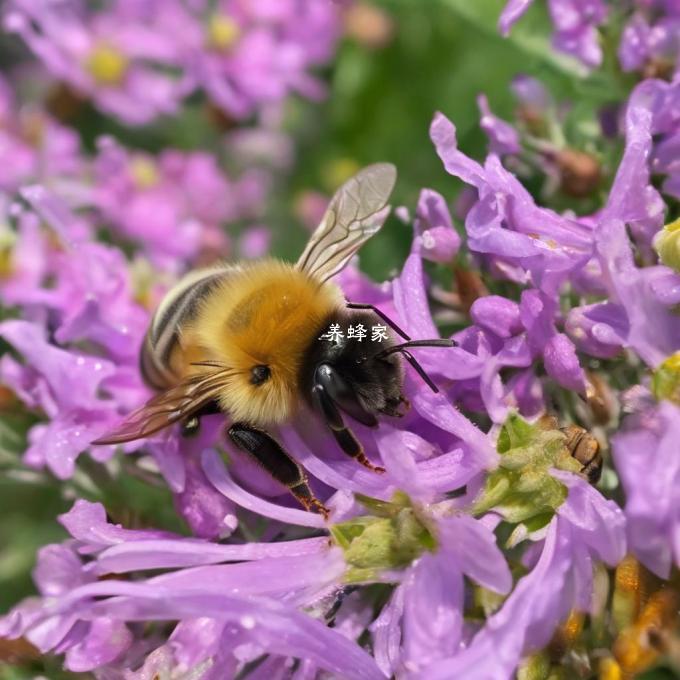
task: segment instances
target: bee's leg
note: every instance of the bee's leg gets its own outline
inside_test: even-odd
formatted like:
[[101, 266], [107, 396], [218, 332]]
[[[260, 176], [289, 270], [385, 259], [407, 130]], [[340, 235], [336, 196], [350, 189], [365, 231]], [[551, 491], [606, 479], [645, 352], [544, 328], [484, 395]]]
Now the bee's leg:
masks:
[[285, 451], [278, 442], [266, 432], [241, 422], [231, 424], [228, 434], [232, 442], [241, 450], [249, 454], [275, 479], [287, 487], [306, 510], [315, 510], [321, 514], [327, 519], [330, 511], [315, 497], [309, 486], [307, 478], [303, 470]]
[[204, 416], [218, 414], [222, 412], [217, 401], [214, 400], [209, 402], [181, 423], [181, 431], [183, 436], [192, 436], [196, 434], [200, 427], [200, 419]]
[[[376, 427], [379, 423], [374, 414], [366, 410], [359, 401], [353, 388], [330, 364], [322, 363], [316, 367], [313, 384], [322, 387], [324, 392], [336, 407], [340, 409], [362, 424], [371, 427]], [[324, 405], [320, 405], [325, 416], [327, 412]], [[340, 422], [340, 429], [345, 426]]]
[[346, 597], [359, 589], [359, 586], [345, 586], [338, 591], [334, 600], [331, 606], [325, 614], [324, 618], [329, 628], [335, 627], [335, 618], [343, 603]]
[[347, 302], [347, 309], [370, 310], [373, 312], [389, 325], [389, 326], [403, 338], [408, 341], [412, 340], [399, 326], [380, 310], [371, 304], [363, 303]]
[[332, 433], [343, 452], [374, 472], [385, 473], [385, 468], [373, 465], [366, 456], [362, 446], [350, 429], [346, 427], [340, 410], [323, 385], [317, 382], [312, 389], [313, 397], [317, 405]]

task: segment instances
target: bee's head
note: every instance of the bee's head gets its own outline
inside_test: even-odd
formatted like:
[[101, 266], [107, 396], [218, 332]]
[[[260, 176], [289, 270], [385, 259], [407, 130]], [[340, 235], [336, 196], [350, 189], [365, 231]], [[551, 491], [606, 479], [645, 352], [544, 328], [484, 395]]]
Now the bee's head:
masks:
[[[310, 388], [318, 381], [324, 382], [324, 389], [340, 408], [364, 424], [376, 424], [375, 415], [382, 414], [395, 417], [403, 416], [408, 404], [403, 394], [404, 374], [403, 358], [409, 362], [436, 392], [436, 387], [406, 348], [414, 346], [453, 346], [450, 340], [417, 341], [397, 342], [393, 333], [384, 320], [369, 311], [349, 315], [336, 323], [335, 334], [330, 330], [321, 336], [312, 358], [314, 374]], [[333, 337], [326, 337], [330, 332]]]

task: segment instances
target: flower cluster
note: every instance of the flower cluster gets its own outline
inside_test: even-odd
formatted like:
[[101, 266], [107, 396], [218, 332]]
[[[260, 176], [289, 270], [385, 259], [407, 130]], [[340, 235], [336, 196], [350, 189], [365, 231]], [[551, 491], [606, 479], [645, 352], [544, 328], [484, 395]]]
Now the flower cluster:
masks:
[[19, 35], [53, 75], [65, 83], [80, 96], [89, 98], [103, 111], [130, 125], [146, 124], [158, 117], [177, 113], [183, 100], [200, 87], [213, 103], [232, 119], [241, 120], [269, 105], [281, 103], [286, 94], [297, 92], [307, 97], [318, 98], [324, 93], [323, 86], [309, 71], [330, 58], [338, 35], [337, 9], [329, 2], [285, 0], [254, 3], [247, 0], [224, 0], [219, 2], [170, 0], [143, 2], [115, 0], [94, 4], [70, 0], [66, 2], [37, 4], [28, 0], [13, 0], [4, 7], [4, 28]]
[[[677, 72], [680, 56], [680, 43], [678, 37], [680, 10], [674, 0], [635, 0], [624, 4], [608, 0], [548, 0], [549, 13], [554, 28], [553, 45], [556, 50], [575, 57], [588, 69], [600, 67], [604, 60], [603, 42], [598, 30], [621, 9], [628, 10], [617, 55], [623, 70], [639, 72], [647, 77], [664, 76]], [[499, 28], [505, 36], [532, 4], [534, 0], [508, 0], [499, 21]]]
[[[328, 509], [327, 515], [301, 510], [291, 493], [223, 435], [230, 414], [203, 415], [198, 432], [176, 425], [122, 446], [92, 444], [152, 396], [140, 373], [139, 354], [152, 313], [180, 273], [228, 254], [251, 259], [267, 253], [269, 230], [258, 225], [271, 177], [250, 161], [262, 146], [285, 167], [289, 155], [274, 130], [238, 129], [224, 141], [244, 165], [233, 180], [213, 152], [131, 149], [110, 135], [98, 138], [93, 154], [85, 153], [77, 134], [43, 111], [18, 104], [8, 81], [0, 83], [0, 145], [17, 162], [0, 168], [1, 409], [10, 392], [13, 407], [29, 413], [22, 464], [63, 485], [72, 509], [57, 518], [69, 537], [39, 550], [33, 576], [39, 595], [22, 600], [0, 620], [0, 639], [22, 641], [44, 655], [62, 656], [65, 669], [104, 680], [263, 678], [469, 678], [632, 677], [677, 647], [680, 551], [680, 462], [677, 455], [680, 400], [680, 229], [677, 211], [680, 79], [645, 77], [628, 93], [615, 126], [600, 140], [623, 148], [618, 164], [600, 163], [596, 145], [578, 149], [564, 122], [564, 110], [537, 81], [520, 75], [511, 85], [519, 107], [515, 125], [495, 116], [485, 95], [477, 99], [490, 153], [481, 163], [460, 148], [455, 122], [437, 112], [430, 127], [433, 159], [464, 186], [452, 216], [447, 195], [422, 188], [411, 221], [406, 207], [396, 212], [414, 227], [410, 253], [397, 274], [378, 284], [351, 263], [335, 279], [347, 299], [372, 305], [413, 340], [439, 338], [445, 323], [453, 346], [410, 346], [403, 367], [405, 413], [371, 427], [349, 417], [365, 466], [344, 454], [334, 433], [306, 409], [271, 432], [298, 463], [311, 493]], [[174, 112], [198, 85], [228, 115], [241, 120], [295, 91], [314, 98], [322, 91], [308, 69], [328, 59], [338, 31], [339, 3], [300, 0], [163, 2], [48, 3], [10, 0], [4, 18], [51, 71], [103, 110], [132, 125]], [[622, 69], [657, 76], [647, 67], [673, 54], [674, 2], [637, 1], [626, 20], [620, 51]], [[597, 28], [613, 18], [611, 2], [549, 2], [557, 46], [595, 68], [601, 59]], [[101, 477], [116, 486], [132, 476], [167, 492], [178, 520], [171, 532], [113, 514], [103, 495], [93, 503]], [[388, 325], [346, 327], [357, 342], [388, 340]], [[532, 2], [509, 1], [500, 22], [506, 32]], [[522, 181], [538, 172], [545, 181], [539, 201]], [[335, 323], [318, 340], [340, 341], [344, 329]], [[239, 238], [231, 228], [235, 223], [251, 225]], [[564, 211], [564, 196], [580, 208]]]

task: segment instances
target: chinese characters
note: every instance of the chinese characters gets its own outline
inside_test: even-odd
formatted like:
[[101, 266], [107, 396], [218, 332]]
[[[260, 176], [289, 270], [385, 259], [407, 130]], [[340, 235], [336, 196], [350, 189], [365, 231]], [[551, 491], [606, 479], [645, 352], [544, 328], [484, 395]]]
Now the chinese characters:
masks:
[[[364, 338], [368, 337], [368, 330], [363, 324], [349, 325], [346, 333], [340, 328], [340, 324], [335, 323], [330, 325], [329, 330], [318, 338], [321, 340], [325, 340], [336, 343], [345, 338], [351, 339], [355, 339], [359, 342], [362, 342]], [[371, 342], [381, 342], [388, 339], [387, 326], [379, 324], [371, 325]]]

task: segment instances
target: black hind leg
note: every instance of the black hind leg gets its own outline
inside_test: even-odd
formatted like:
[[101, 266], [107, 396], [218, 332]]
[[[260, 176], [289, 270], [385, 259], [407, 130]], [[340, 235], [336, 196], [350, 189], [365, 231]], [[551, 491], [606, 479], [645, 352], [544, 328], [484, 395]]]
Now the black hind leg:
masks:
[[[384, 473], [386, 469], [372, 464], [365, 454], [362, 446], [355, 436], [351, 429], [346, 426], [342, 415], [335, 401], [331, 396], [323, 380], [318, 379], [312, 390], [312, 395], [318, 409], [343, 452], [356, 460], [361, 464], [371, 470], [378, 473]], [[317, 379], [321, 373], [317, 371]], [[357, 409], [361, 407], [357, 403]]]
[[300, 504], [307, 510], [315, 510], [328, 519], [329, 511], [314, 495], [309, 486], [307, 478], [303, 470], [267, 432], [253, 427], [244, 423], [234, 423], [228, 430], [228, 434], [232, 442], [241, 450], [249, 454], [275, 479], [287, 487]]

